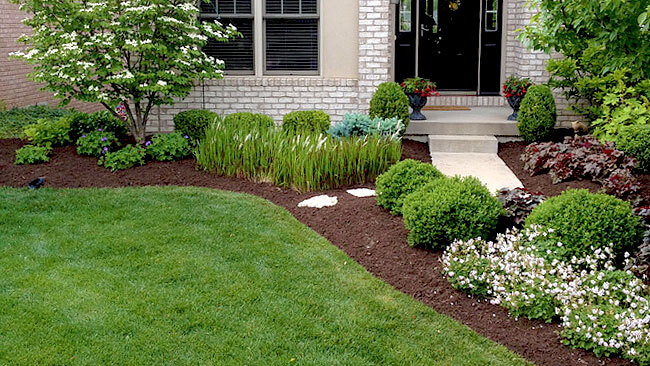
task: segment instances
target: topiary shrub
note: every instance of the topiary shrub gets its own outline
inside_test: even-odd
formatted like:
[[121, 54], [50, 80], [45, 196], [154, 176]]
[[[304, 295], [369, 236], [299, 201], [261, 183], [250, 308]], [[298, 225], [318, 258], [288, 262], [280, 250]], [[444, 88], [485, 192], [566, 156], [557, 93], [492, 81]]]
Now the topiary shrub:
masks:
[[297, 111], [291, 112], [284, 116], [282, 125], [282, 129], [286, 132], [291, 133], [318, 133], [316, 134], [325, 133], [329, 128], [331, 123], [329, 115], [322, 111], [316, 110], [314, 111]]
[[94, 131], [101, 130], [101, 132], [109, 132], [113, 134], [119, 139], [127, 137], [129, 132], [126, 123], [112, 114], [108, 111], [101, 111], [89, 114], [76, 112], [65, 116], [64, 118], [68, 120], [70, 125], [70, 137], [72, 141], [76, 141], [83, 135]]
[[378, 205], [387, 209], [393, 214], [397, 215], [401, 214], [404, 200], [406, 196], [420, 188], [426, 184], [437, 178], [443, 177], [443, 175], [434, 165], [408, 159], [394, 165], [385, 173], [379, 176], [376, 180], [376, 185], [377, 201]]
[[616, 142], [616, 147], [637, 160], [638, 164], [636, 169], [644, 173], [650, 173], [650, 125], [639, 125], [637, 126], [630, 126], [622, 127]]
[[186, 134], [189, 138], [190, 142], [195, 143], [203, 138], [206, 128], [220, 116], [213, 112], [206, 110], [189, 110], [187, 111], [181, 112], [173, 117], [175, 132], [177, 132], [184, 136]]
[[489, 236], [496, 228], [500, 217], [506, 213], [499, 202], [479, 180], [473, 177], [459, 178], [437, 178], [405, 198], [402, 210], [405, 226], [409, 231], [408, 239], [409, 245], [433, 249], [444, 249], [455, 240], [468, 240], [473, 238]]
[[270, 128], [274, 127], [274, 120], [269, 116], [262, 114], [256, 114], [249, 112], [240, 112], [238, 113], [234, 113], [229, 115], [224, 118], [224, 123], [232, 125], [242, 129], [251, 129], [256, 130], [261, 129]]
[[562, 247], [552, 249], [558, 259], [569, 260], [574, 256], [581, 258], [593, 253], [591, 247], [602, 248], [612, 244], [616, 255], [620, 256], [626, 251], [633, 252], [642, 241], [644, 231], [639, 218], [634, 215], [630, 204], [615, 197], [600, 193], [594, 194], [584, 189], [579, 190], [568, 190], [558, 196], [550, 198], [535, 208], [525, 221], [526, 226], [541, 226], [553, 230], [550, 240], [539, 243], [542, 254], [546, 251], [544, 247], [545, 243], [562, 242]]
[[370, 107], [369, 114], [370, 118], [374, 118], [378, 117], [386, 119], [397, 118], [407, 127], [409, 123], [409, 104], [407, 96], [405, 95], [401, 86], [394, 82], [384, 82], [378, 86], [377, 90], [370, 101]]
[[556, 123], [557, 113], [555, 100], [549, 87], [544, 85], [534, 85], [529, 88], [521, 104], [517, 125], [520, 134], [523, 139], [528, 142], [535, 142], [549, 139], [552, 133]]

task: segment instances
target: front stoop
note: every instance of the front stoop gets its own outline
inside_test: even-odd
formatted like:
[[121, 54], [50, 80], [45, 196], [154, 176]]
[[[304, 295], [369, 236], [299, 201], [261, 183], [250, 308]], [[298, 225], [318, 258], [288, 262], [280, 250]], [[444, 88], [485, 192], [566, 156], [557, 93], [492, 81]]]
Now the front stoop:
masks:
[[406, 135], [416, 136], [437, 135], [476, 135], [483, 136], [487, 135], [498, 136], [506, 136], [513, 137], [518, 136], [518, 131], [516, 126], [516, 122], [507, 120], [508, 116], [512, 113], [511, 109], [503, 107], [474, 107], [467, 111], [422, 111], [427, 119], [422, 121], [411, 121], [406, 131]]

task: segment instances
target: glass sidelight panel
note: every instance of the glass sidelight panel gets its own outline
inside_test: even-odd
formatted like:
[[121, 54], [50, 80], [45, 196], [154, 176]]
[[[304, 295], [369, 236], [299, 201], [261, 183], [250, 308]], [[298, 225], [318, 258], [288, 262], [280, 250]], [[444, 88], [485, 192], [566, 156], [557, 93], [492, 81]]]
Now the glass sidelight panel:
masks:
[[431, 33], [437, 33], [439, 29], [438, 25], [439, 23], [439, 13], [438, 4], [439, 0], [425, 0], [425, 6], [424, 13], [434, 21], [431, 27]]
[[485, 28], [484, 26], [486, 32], [497, 32], [499, 29], [499, 0], [486, 0], [485, 11], [485, 20], [484, 18]]
[[400, 32], [412, 32], [412, 0], [401, 0], [399, 12], [400, 16], [400, 27], [399, 25]]

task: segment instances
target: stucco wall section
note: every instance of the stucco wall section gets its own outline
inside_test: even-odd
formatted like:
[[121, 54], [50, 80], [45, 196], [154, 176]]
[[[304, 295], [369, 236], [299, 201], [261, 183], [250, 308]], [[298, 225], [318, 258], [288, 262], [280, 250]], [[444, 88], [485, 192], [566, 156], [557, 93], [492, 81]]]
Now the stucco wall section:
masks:
[[322, 51], [322, 63], [323, 77], [328, 78], [358, 78], [358, 69], [359, 45], [358, 38], [359, 8], [355, 1], [347, 0], [326, 0], [322, 2], [321, 23], [322, 35], [321, 40], [323, 44]]
[[[32, 71], [31, 66], [20, 60], [9, 59], [8, 54], [22, 48], [21, 44], [15, 43], [18, 37], [29, 32], [30, 28], [22, 24], [21, 20], [27, 15], [19, 10], [18, 5], [12, 4], [5, 0], [0, 0], [0, 101], [4, 102], [9, 108], [40, 104], [48, 104], [54, 106], [58, 104], [58, 100], [54, 100], [50, 93], [39, 91], [40, 85], [28, 80], [25, 76]], [[73, 101], [70, 106], [83, 111], [93, 111], [103, 108], [99, 105]]]

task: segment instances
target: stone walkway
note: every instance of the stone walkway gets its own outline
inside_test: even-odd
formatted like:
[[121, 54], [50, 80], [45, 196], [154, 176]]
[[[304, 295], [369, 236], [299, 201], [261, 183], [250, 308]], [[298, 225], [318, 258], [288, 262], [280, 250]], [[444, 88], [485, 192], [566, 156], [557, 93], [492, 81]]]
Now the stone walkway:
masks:
[[483, 182], [493, 194], [501, 188], [514, 188], [523, 187], [522, 183], [500, 158], [497, 154], [481, 153], [432, 153], [432, 162], [444, 175], [453, 176], [457, 175], [464, 176], [474, 176]]

